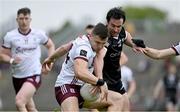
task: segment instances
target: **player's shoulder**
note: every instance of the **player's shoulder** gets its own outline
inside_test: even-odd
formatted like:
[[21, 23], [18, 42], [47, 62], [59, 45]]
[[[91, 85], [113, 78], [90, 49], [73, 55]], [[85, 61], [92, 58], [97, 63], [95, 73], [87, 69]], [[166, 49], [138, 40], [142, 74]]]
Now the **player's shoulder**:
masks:
[[19, 33], [18, 30], [19, 29], [14, 29], [12, 30], [7, 32], [6, 35], [11, 36], [15, 35]]
[[82, 46], [90, 46], [88, 37], [85, 35], [81, 35], [77, 37], [75, 41], [74, 41], [76, 45], [80, 46], [84, 45]]
[[7, 32], [4, 38], [5, 39], [11, 39], [13, 37], [17, 37], [18, 33], [19, 35], [18, 29], [14, 29], [12, 30]]

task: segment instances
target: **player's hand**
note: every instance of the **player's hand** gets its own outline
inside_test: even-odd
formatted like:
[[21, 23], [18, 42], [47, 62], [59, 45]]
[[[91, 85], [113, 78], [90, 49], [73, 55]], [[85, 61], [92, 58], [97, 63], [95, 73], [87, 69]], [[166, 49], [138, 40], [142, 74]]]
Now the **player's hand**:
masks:
[[101, 100], [104, 100], [104, 98], [107, 102], [108, 92], [108, 88], [106, 83], [102, 86], [100, 86], [101, 98]]
[[100, 89], [99, 86], [93, 86], [93, 87], [90, 91], [91, 94], [95, 96], [96, 94], [100, 93]]
[[13, 61], [12, 64], [15, 64], [13, 65], [18, 64], [23, 60], [20, 58], [20, 57], [16, 56]]
[[146, 45], [145, 45], [143, 40], [141, 39], [132, 39], [132, 41], [137, 47], [146, 48]]
[[132, 48], [134, 52], [138, 53], [141, 52], [139, 53], [144, 53], [144, 48], [139, 47], [135, 46]]
[[49, 71], [50, 72], [51, 71], [54, 64], [54, 61], [48, 58], [46, 59], [45, 59], [42, 65], [42, 74], [47, 75]]

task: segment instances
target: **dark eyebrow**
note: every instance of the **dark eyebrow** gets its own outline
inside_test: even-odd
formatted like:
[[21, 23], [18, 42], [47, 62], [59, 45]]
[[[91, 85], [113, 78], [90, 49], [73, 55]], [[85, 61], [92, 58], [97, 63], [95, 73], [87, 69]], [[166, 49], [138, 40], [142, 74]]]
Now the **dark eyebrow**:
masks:
[[112, 23], [113, 26], [117, 27], [121, 27], [123, 25], [120, 25], [118, 26]]

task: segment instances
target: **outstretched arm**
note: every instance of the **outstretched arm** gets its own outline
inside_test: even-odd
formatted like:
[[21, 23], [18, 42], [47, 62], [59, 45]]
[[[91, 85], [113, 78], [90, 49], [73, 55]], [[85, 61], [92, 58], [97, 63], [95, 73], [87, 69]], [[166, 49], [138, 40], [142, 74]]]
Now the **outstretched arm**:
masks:
[[133, 42], [133, 39], [130, 33], [126, 31], [126, 37], [125, 44], [133, 49], [134, 52], [139, 52], [143, 53], [143, 48], [137, 45]]
[[59, 57], [63, 56], [71, 49], [72, 45], [72, 41], [68, 43], [61, 46], [54, 51], [56, 52], [53, 52], [50, 56], [45, 59], [42, 66], [42, 70], [43, 74], [47, 74], [47, 72], [51, 71], [53, 64]]
[[164, 49], [160, 50], [152, 48], [146, 47], [144, 53], [146, 55], [151, 58], [156, 59], [162, 59], [167, 58], [173, 56], [177, 55], [176, 54], [175, 50], [172, 48]]
[[71, 50], [72, 45], [72, 41], [68, 43], [60, 46], [60, 47], [56, 49], [54, 53], [47, 58], [51, 60], [54, 61], [60, 57], [63, 56], [68, 52], [69, 52], [70, 48]]

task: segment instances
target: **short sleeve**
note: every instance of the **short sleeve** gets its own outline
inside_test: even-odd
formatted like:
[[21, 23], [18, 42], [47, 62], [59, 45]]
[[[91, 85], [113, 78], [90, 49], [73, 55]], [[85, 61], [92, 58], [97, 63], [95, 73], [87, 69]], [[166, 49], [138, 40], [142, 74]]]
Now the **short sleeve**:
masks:
[[39, 31], [40, 43], [44, 45], [47, 44], [49, 38], [48, 37], [44, 31]]
[[130, 69], [127, 74], [128, 74], [127, 80], [130, 81], [134, 80], [132, 71]]
[[80, 46], [75, 50], [74, 59], [74, 60], [79, 58], [84, 60], [88, 62], [88, 61], [90, 58], [92, 54], [91, 49], [88, 47], [90, 46], [82, 45]]
[[175, 46], [171, 47], [175, 50], [176, 54], [176, 55], [180, 55], [180, 41], [179, 44]]
[[7, 48], [11, 48], [11, 40], [8, 35], [7, 33], [3, 38], [3, 40], [2, 47]]

